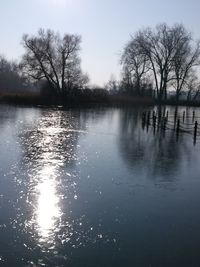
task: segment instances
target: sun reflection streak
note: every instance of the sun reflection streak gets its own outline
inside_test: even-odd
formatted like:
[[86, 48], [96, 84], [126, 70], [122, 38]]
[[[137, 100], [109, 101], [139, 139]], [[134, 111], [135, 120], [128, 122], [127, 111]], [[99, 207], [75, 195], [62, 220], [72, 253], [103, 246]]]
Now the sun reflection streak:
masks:
[[48, 113], [42, 118], [38, 126], [31, 132], [31, 136], [27, 139], [27, 164], [32, 171], [30, 173], [30, 191], [27, 202], [31, 207], [31, 216], [30, 220], [26, 222], [26, 226], [40, 247], [45, 251], [51, 249], [55, 249], [59, 243], [69, 242], [74, 234], [73, 225], [70, 221], [70, 200], [69, 203], [69, 207], [63, 206], [66, 199], [73, 197], [73, 200], [78, 198], [74, 186], [74, 182], [70, 174], [66, 170], [66, 163], [70, 168], [74, 162], [77, 161], [75, 147], [79, 132], [76, 128], [77, 126], [71, 118], [71, 115], [63, 117], [63, 113], [59, 111], [60, 112]]
[[49, 127], [43, 130], [43, 137], [40, 141], [40, 144], [43, 148], [43, 152], [40, 156], [39, 168], [37, 170], [37, 177], [38, 183], [36, 189], [38, 193], [37, 206], [35, 211], [36, 215], [36, 222], [38, 226], [38, 233], [40, 237], [39, 240], [42, 242], [51, 243], [55, 234], [56, 230], [56, 223], [60, 216], [61, 216], [61, 212], [59, 206], [59, 198], [57, 188], [58, 183], [57, 179], [59, 175], [59, 168], [63, 163], [63, 157], [57, 155], [55, 141], [56, 137], [55, 133], [57, 134], [63, 129], [56, 127]]
[[56, 185], [55, 180], [53, 174], [54, 168], [49, 166], [48, 169], [46, 166], [44, 170], [43, 169], [44, 174], [43, 179], [38, 185], [39, 196], [38, 198], [37, 217], [37, 221], [39, 228], [40, 235], [44, 238], [44, 239], [48, 237], [51, 231], [55, 228], [55, 224], [56, 220], [61, 214], [60, 210], [59, 209], [59, 199], [56, 193]]

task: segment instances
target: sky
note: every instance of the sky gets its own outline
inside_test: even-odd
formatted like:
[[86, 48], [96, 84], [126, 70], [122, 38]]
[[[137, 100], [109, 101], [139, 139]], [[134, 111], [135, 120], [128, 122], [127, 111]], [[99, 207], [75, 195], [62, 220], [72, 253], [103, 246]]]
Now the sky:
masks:
[[5, 0], [0, 0], [0, 34], [1, 38], [0, 45], [0, 52], [10, 60], [17, 59], [19, 61], [24, 51], [21, 42], [23, 33], [36, 34], [39, 28], [50, 29], [61, 33], [78, 34], [82, 36], [81, 50], [82, 66], [83, 71], [89, 74], [91, 84], [102, 86], [113, 76], [119, 80], [121, 71], [120, 58], [123, 48], [130, 38], [130, 35], [143, 28], [148, 26], [153, 27], [160, 23], [165, 22], [170, 25], [177, 23], [183, 23], [187, 29], [193, 33], [195, 39], [200, 39], [200, 0], [133, 0]]

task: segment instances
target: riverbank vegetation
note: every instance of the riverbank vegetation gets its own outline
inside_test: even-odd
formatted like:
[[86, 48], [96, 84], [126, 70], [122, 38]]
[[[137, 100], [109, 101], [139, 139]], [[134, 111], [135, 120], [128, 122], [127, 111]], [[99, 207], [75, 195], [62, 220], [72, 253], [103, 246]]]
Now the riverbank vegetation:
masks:
[[200, 42], [193, 40], [192, 34], [181, 24], [177, 24], [170, 26], [163, 23], [158, 25], [154, 28], [145, 28], [133, 34], [130, 39], [124, 47], [120, 57], [121, 69], [121, 78], [117, 81], [113, 75], [104, 87], [91, 86], [89, 82], [89, 75], [83, 72], [81, 65], [80, 50], [81, 39], [80, 35], [68, 34], [61, 35], [51, 30], [47, 30], [39, 29], [37, 34], [31, 36], [27, 34], [23, 35], [22, 40], [22, 44], [24, 48], [24, 53], [19, 62], [10, 62], [3, 56], [0, 57], [0, 101], [19, 104], [46, 105], [80, 105], [93, 103], [106, 104], [155, 104], [153, 103], [200, 105], [200, 82], [198, 72], [200, 64]]

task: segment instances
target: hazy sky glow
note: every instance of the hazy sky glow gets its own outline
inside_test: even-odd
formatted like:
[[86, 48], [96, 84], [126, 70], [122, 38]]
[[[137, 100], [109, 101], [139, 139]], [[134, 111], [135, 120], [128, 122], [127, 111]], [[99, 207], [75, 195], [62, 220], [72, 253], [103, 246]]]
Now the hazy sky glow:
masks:
[[89, 74], [92, 84], [104, 85], [113, 73], [117, 79], [120, 73], [119, 57], [124, 45], [129, 39], [131, 34], [145, 26], [154, 26], [161, 22], [166, 22], [171, 25], [177, 22], [182, 23], [190, 30], [194, 33], [195, 38], [200, 38], [200, 0], [141, 0], [137, 1], [133, 0], [8, 0], [0, 2], [0, 7], [1, 13], [0, 20], [1, 24], [0, 31], [1, 36], [0, 49], [0, 54], [4, 54], [9, 59], [19, 59], [23, 52], [23, 48], [20, 43], [23, 33], [35, 34], [40, 27], [45, 28], [50, 28], [61, 33], [76, 33], [82, 35], [82, 49], [81, 53], [83, 70]]

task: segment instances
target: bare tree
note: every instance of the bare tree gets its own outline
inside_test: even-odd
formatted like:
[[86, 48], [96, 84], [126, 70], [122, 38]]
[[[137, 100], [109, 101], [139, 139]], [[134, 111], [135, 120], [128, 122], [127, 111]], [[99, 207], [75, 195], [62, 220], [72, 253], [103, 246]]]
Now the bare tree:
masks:
[[154, 77], [157, 95], [157, 96], [160, 101], [167, 98], [167, 87], [169, 82], [173, 79], [174, 63], [173, 65], [174, 59], [178, 54], [177, 52], [181, 46], [188, 37], [188, 33], [183, 26], [178, 24], [170, 27], [165, 24], [161, 24], [156, 27], [155, 31], [149, 28], [146, 29], [137, 33], [135, 39], [137, 43], [141, 53], [147, 56], [149, 60], [151, 65], [151, 69]]
[[134, 38], [132, 37], [131, 41], [125, 46], [123, 53], [121, 57], [121, 63], [123, 66], [123, 73], [126, 77], [128, 72], [129, 74], [129, 78], [131, 79], [131, 83], [133, 84], [137, 94], [141, 94], [142, 86], [142, 80], [144, 76], [149, 70], [149, 61], [147, 56], [145, 53], [141, 53]]
[[[200, 50], [200, 44], [198, 41], [195, 46], [191, 46], [191, 40], [188, 34], [186, 33], [182, 40], [178, 45], [177, 50], [177, 52], [173, 60], [174, 70], [174, 78], [173, 83], [172, 83], [175, 88], [176, 94], [176, 101], [178, 101], [181, 93], [184, 90], [185, 86], [187, 87], [189, 83], [191, 86], [191, 81], [194, 80], [193, 77], [194, 67], [198, 66], [199, 64]], [[189, 87], [188, 90], [190, 91]]]
[[118, 83], [114, 75], [112, 73], [110, 77], [110, 78], [106, 85], [105, 84], [105, 89], [111, 94], [116, 94], [118, 91]]
[[185, 89], [186, 94], [187, 92], [187, 101], [188, 103], [194, 101], [196, 101], [200, 95], [200, 83], [198, 78], [194, 72], [191, 72], [189, 78], [185, 81], [183, 90]]
[[122, 79], [120, 83], [120, 91], [123, 93], [129, 93], [129, 94], [133, 93], [134, 84], [133, 83], [132, 76], [127, 66], [123, 66], [122, 75], [121, 74], [122, 78]]
[[190, 75], [190, 71], [199, 63], [200, 46], [198, 42], [195, 47], [192, 44], [192, 40], [190, 32], [187, 31], [184, 26], [180, 24], [176, 24], [173, 26], [169, 26], [163, 23], [158, 25], [155, 29], [147, 28], [136, 33], [125, 47], [121, 60], [123, 67], [123, 72], [128, 78], [130, 82], [136, 81], [137, 88], [140, 89], [142, 79], [151, 74], [154, 78], [154, 82], [156, 90], [156, 94], [159, 101], [166, 100], [167, 98], [167, 90], [172, 84], [175, 88], [176, 92], [178, 98], [186, 83], [186, 82]]
[[36, 80], [46, 80], [50, 88], [58, 95], [65, 93], [71, 89], [83, 86], [84, 83], [87, 82], [86, 76], [83, 76], [80, 65], [80, 59], [79, 55], [80, 47], [81, 37], [77, 35], [64, 34], [63, 37], [49, 29], [46, 31], [41, 28], [36, 36], [30, 36], [26, 33], [23, 37], [22, 42], [25, 49], [25, 53], [23, 57], [21, 65], [24, 72], [29, 76]]

